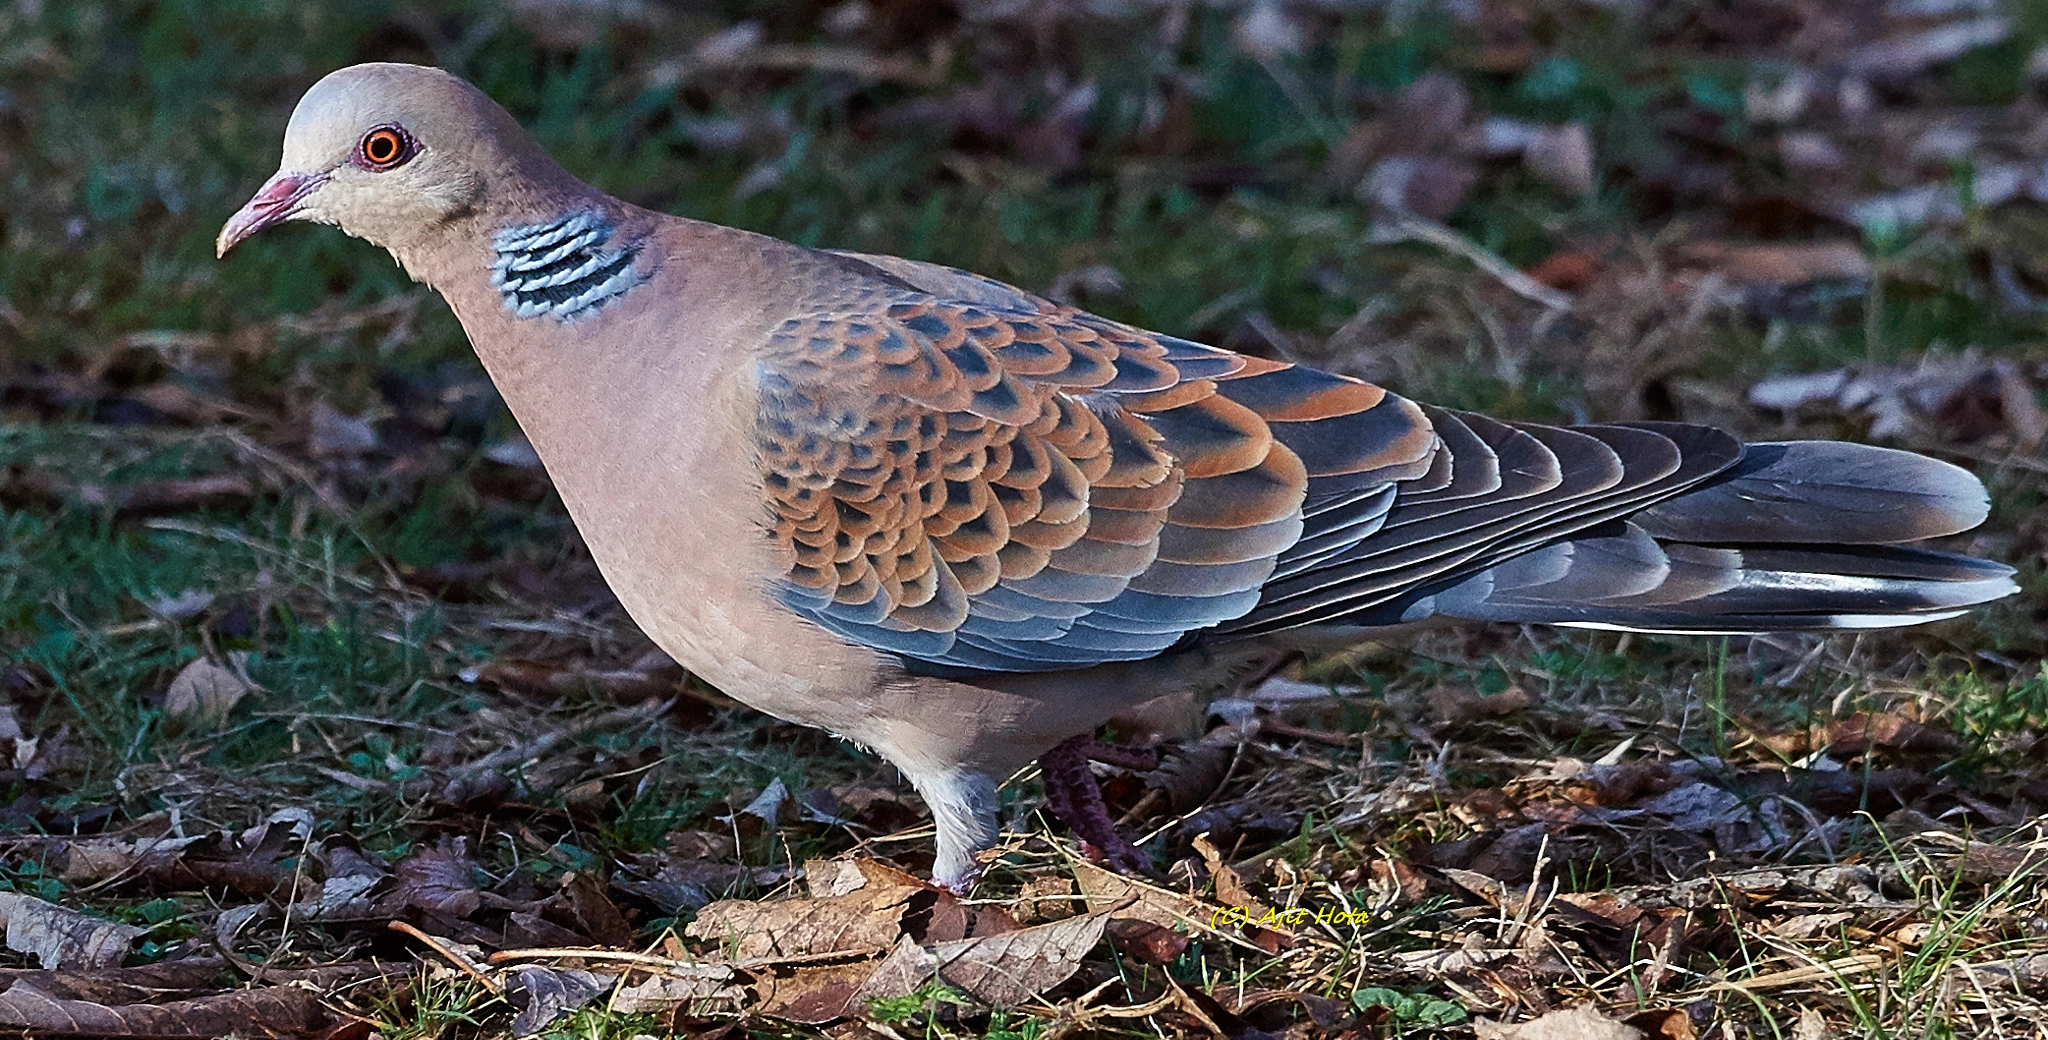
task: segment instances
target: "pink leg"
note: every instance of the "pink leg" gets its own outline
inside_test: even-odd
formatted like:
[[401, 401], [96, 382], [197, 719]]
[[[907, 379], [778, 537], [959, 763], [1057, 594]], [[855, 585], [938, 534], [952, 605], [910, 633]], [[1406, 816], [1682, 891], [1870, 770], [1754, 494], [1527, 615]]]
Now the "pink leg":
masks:
[[[1101, 850], [1112, 868], [1126, 873], [1150, 873], [1153, 867], [1150, 857], [1119, 834], [1102, 800], [1100, 790], [1088, 766], [1089, 759], [1108, 746], [1096, 743], [1090, 736], [1084, 735], [1066, 741], [1043, 754], [1039, 761], [1048, 809], [1079, 837]], [[1110, 749], [1120, 753], [1128, 753], [1130, 749]], [[1142, 756], [1130, 755], [1125, 760], [1136, 760]]]

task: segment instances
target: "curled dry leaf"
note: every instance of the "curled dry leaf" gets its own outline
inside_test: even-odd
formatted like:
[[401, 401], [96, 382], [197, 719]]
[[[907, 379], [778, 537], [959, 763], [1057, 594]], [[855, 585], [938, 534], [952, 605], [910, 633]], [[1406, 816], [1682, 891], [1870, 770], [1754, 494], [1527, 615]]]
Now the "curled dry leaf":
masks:
[[125, 958], [132, 942], [148, 930], [97, 918], [30, 896], [13, 893], [0, 893], [0, 923], [4, 923], [6, 946], [16, 952], [35, 955], [46, 970], [64, 967], [105, 968], [116, 966]]
[[241, 670], [246, 653], [236, 653], [229, 667], [201, 657], [189, 662], [173, 679], [165, 693], [164, 706], [166, 721], [181, 724], [214, 725], [225, 719], [235, 706], [257, 688]]

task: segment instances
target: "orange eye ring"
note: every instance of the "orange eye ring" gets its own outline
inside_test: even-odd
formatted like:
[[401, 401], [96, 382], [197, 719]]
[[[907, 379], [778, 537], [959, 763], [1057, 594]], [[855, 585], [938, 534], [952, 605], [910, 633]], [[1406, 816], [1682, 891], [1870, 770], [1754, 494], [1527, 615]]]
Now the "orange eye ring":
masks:
[[364, 135], [357, 148], [361, 166], [374, 171], [390, 170], [409, 160], [416, 150], [410, 138], [400, 128], [393, 126], [383, 126], [372, 129]]

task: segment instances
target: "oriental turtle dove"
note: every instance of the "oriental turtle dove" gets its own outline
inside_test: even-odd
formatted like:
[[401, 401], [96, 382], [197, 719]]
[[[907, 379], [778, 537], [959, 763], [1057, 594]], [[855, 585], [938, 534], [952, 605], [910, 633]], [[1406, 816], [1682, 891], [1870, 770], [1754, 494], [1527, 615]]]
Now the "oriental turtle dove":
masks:
[[1558, 426], [1504, 421], [1414, 402], [1375, 385], [1130, 327], [961, 270], [911, 260], [817, 250], [631, 206], [579, 182], [481, 91], [435, 68], [370, 63], [331, 73], [301, 99], [285, 133], [281, 169], [221, 231], [220, 252], [272, 223], [327, 223], [388, 249], [411, 275], [442, 293], [548, 470], [603, 573], [637, 624], [693, 673], [764, 712], [845, 735], [892, 761], [925, 797], [937, 824], [936, 880], [964, 887], [996, 835], [995, 782], [1044, 754], [1053, 807], [1124, 866], [1140, 860], [1103, 817], [1077, 743], [1116, 712], [1166, 692], [1194, 689], [1301, 640], [1353, 639], [1434, 617], [1689, 633], [1883, 627], [1946, 618], [2015, 590], [2008, 567], [1907, 545], [1967, 530], [1987, 515], [1987, 492], [1969, 472], [1910, 453], [1838, 442], [1745, 443], [1714, 428], [1669, 422]]

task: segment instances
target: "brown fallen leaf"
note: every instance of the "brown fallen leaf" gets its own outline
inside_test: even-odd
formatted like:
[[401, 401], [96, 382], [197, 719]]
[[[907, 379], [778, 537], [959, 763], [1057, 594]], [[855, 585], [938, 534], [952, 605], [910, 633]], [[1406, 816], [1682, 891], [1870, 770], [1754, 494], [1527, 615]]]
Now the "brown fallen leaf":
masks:
[[1218, 902], [1226, 907], [1241, 909], [1249, 913], [1266, 909], [1246, 889], [1234, 869], [1222, 861], [1220, 854], [1205, 833], [1196, 835], [1191, 844], [1204, 861], [1206, 867], [1212, 875], [1215, 896]]
[[4, 925], [6, 946], [16, 952], [35, 955], [44, 968], [53, 970], [66, 967], [105, 968], [116, 966], [127, 956], [130, 944], [148, 930], [94, 917], [31, 896], [0, 892], [0, 925]]
[[1567, 292], [1576, 292], [1592, 284], [1602, 274], [1602, 266], [1597, 257], [1590, 253], [1576, 250], [1562, 250], [1552, 254], [1528, 269], [1529, 276], [1542, 284]]
[[760, 1001], [751, 1009], [756, 1013], [804, 1025], [818, 1025], [836, 1020], [860, 1009], [853, 1006], [855, 999], [877, 969], [877, 961], [864, 960], [849, 963], [822, 965], [805, 965], [763, 973], [755, 982]]
[[57, 997], [29, 982], [19, 981], [0, 994], [0, 1026], [14, 1027], [42, 1035], [101, 1036], [213, 1037], [231, 1035], [249, 1038], [303, 1038], [321, 1035], [331, 1025], [333, 1017], [323, 1006], [318, 992], [293, 986], [269, 986], [159, 1004], [140, 1003], [109, 1005]]
[[[1083, 861], [1073, 863], [1074, 878], [1090, 912], [1109, 912], [1113, 918], [1146, 921], [1166, 928], [1184, 928], [1189, 931], [1237, 939], [1237, 929], [1229, 926], [1242, 922], [1224, 908], [1127, 877]], [[1286, 935], [1287, 929], [1275, 929]]]
[[1503, 1023], [1483, 1018], [1475, 1018], [1473, 1024], [1478, 1040], [1645, 1040], [1643, 1031], [1605, 1015], [1590, 1006], [1552, 1011], [1534, 1019], [1512, 1024]]
[[203, 657], [196, 658], [179, 671], [166, 689], [163, 706], [166, 726], [174, 730], [191, 725], [214, 726], [226, 719], [236, 705], [256, 689], [241, 669], [247, 653], [237, 653], [229, 665], [220, 664]]
[[1696, 1040], [1697, 1035], [1689, 1014], [1680, 1007], [1648, 1010], [1637, 1013], [1625, 1020], [1626, 1025], [1641, 1032], [1650, 1040]]
[[1079, 967], [1082, 958], [1100, 942], [1111, 915], [1106, 911], [1002, 934], [938, 944], [934, 950], [939, 978], [962, 989], [981, 1002], [992, 1007], [1008, 1007], [1035, 996], [1067, 980]]
[[1106, 930], [1116, 947], [1126, 954], [1143, 963], [1162, 965], [1170, 963], [1181, 955], [1189, 945], [1189, 937], [1171, 929], [1150, 922], [1132, 919], [1118, 919], [1110, 922]]
[[128, 967], [97, 969], [89, 972], [34, 969], [0, 969], [0, 993], [17, 982], [25, 982], [54, 997], [104, 1004], [143, 1003], [195, 998], [239, 984], [241, 977], [223, 957], [195, 957]]
[[1825, 729], [1826, 744], [1830, 753], [1839, 756], [1866, 754], [1877, 749], [1944, 755], [1961, 751], [1961, 742], [1954, 734], [1928, 727], [1916, 721], [1891, 713], [1860, 712], [1829, 724]]
[[828, 883], [823, 890], [841, 894], [771, 901], [723, 900], [704, 907], [684, 931], [687, 936], [721, 943], [727, 960], [750, 961], [834, 952], [883, 951], [893, 946], [902, 930], [902, 917], [912, 897], [929, 889], [922, 883], [904, 883], [883, 876], [871, 881], [863, 874], [858, 888], [845, 889]]
[[513, 993], [524, 998], [524, 1005], [511, 1023], [511, 1036], [520, 1037], [534, 1035], [561, 1015], [582, 1008], [611, 988], [617, 976], [579, 970], [554, 969], [536, 965], [524, 965], [514, 972]]
[[1462, 726], [1483, 718], [1502, 717], [1539, 706], [1540, 701], [1521, 686], [1512, 686], [1495, 694], [1481, 695], [1473, 687], [1456, 684], [1444, 684], [1433, 688], [1426, 694], [1432, 714], [1442, 725], [1453, 727]]
[[1965, 847], [1960, 862], [1955, 868], [1965, 880], [1980, 883], [1994, 883], [2041, 873], [2048, 864], [2048, 857], [2032, 850], [1999, 846], [1983, 842], [1969, 842]]
[[69, 885], [80, 886], [94, 884], [136, 869], [148, 869], [148, 865], [160, 866], [186, 847], [203, 840], [197, 836], [178, 838], [167, 834], [160, 837], [145, 837], [128, 840], [116, 837], [91, 837], [68, 839], [52, 850], [58, 865], [58, 876]]
[[413, 907], [464, 919], [481, 907], [482, 897], [475, 884], [472, 872], [476, 865], [468, 853], [466, 837], [457, 836], [420, 849], [399, 863], [395, 870], [399, 882], [391, 898], [398, 907]]
[[603, 884], [585, 872], [571, 871], [562, 876], [561, 889], [569, 898], [571, 914], [584, 933], [602, 945], [624, 948], [634, 945], [635, 933], [625, 917], [605, 894]]
[[903, 936], [882, 961], [875, 965], [849, 1007], [855, 1011], [863, 1010], [877, 1000], [898, 999], [912, 993], [931, 978], [937, 967], [937, 959], [932, 951], [908, 936]]
[[1365, 872], [1369, 887], [1376, 897], [1385, 899], [1390, 905], [1411, 905], [1420, 901], [1428, 895], [1428, 879], [1411, 864], [1398, 860], [1379, 859], [1370, 861], [1366, 866]]
[[607, 1006], [609, 1010], [622, 1014], [683, 1014], [698, 1016], [737, 1010], [749, 1000], [746, 989], [734, 983], [736, 972], [726, 965], [706, 964], [702, 973], [684, 977], [672, 975], [656, 975], [618, 989], [613, 994]]
[[1074, 881], [1070, 878], [1053, 875], [1030, 878], [1025, 882], [1011, 906], [1015, 919], [1025, 924], [1042, 923], [1074, 916], [1082, 903], [1077, 896]]

